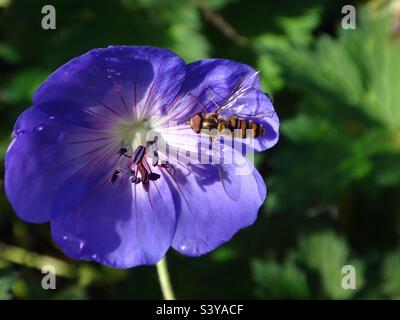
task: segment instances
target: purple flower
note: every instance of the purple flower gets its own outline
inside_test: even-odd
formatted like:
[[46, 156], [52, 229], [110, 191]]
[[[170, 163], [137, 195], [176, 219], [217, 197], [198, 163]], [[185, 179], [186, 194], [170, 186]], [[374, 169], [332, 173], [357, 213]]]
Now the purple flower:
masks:
[[[194, 133], [188, 122], [196, 113], [215, 112], [218, 105], [227, 108], [226, 116], [240, 113], [245, 120], [256, 114], [260, 115], [255, 121], [266, 130], [263, 135], [255, 139], [249, 150], [262, 151], [277, 143], [279, 122], [270, 100], [261, 90], [258, 76], [253, 69], [246, 65], [227, 60], [204, 60], [188, 64], [168, 50], [150, 47], [119, 46], [93, 50], [72, 60], [58, 69], [38, 88], [33, 97], [33, 105], [20, 116], [15, 125], [12, 141], [7, 151], [5, 184], [7, 196], [18, 216], [27, 222], [36, 223], [50, 222], [52, 237], [65, 253], [73, 259], [93, 260], [112, 267], [122, 268], [153, 264], [160, 260], [171, 246], [183, 255], [198, 256], [207, 253], [229, 240], [240, 229], [253, 223], [266, 196], [266, 188], [262, 178], [240, 151], [232, 149], [237, 160], [228, 165], [184, 161], [209, 155], [202, 142], [210, 141], [209, 136]], [[247, 174], [234, 174], [239, 167], [251, 168]], [[252, 139], [236, 139], [245, 145]], [[169, 153], [179, 154], [174, 159]]]

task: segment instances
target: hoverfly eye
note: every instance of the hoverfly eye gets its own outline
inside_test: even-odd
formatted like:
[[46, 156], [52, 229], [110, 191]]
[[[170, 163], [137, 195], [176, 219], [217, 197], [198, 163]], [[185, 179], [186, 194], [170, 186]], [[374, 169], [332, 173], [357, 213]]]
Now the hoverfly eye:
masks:
[[190, 125], [192, 129], [196, 134], [200, 133], [201, 129], [202, 121], [202, 115], [198, 113], [197, 112], [190, 120]]

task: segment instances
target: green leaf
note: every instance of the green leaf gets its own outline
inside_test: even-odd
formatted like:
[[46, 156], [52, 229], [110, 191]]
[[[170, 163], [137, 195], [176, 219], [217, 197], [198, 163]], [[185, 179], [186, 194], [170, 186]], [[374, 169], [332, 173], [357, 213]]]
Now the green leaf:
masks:
[[9, 63], [16, 63], [20, 57], [16, 49], [12, 47], [12, 46], [5, 43], [0, 43], [0, 59], [2, 59]]
[[381, 272], [382, 276], [382, 281], [383, 283], [381, 287], [384, 294], [386, 294], [388, 298], [395, 299], [400, 299], [400, 252], [395, 252], [390, 254], [384, 258], [383, 264]]
[[287, 51], [292, 43], [299, 46], [305, 46], [309, 44], [313, 38], [312, 33], [319, 23], [320, 19], [320, 6], [312, 6], [311, 8], [300, 14], [295, 16], [287, 16], [283, 15], [276, 18], [276, 26], [280, 29], [281, 33], [280, 34], [268, 32], [256, 37], [252, 42], [255, 49], [258, 54], [258, 64], [261, 70], [265, 72], [266, 76], [262, 78], [262, 83], [266, 91], [270, 92], [274, 92], [282, 88], [284, 84], [284, 80], [282, 77], [282, 68], [278, 61], [270, 54], [271, 50]]
[[[323, 296], [335, 299], [342, 299], [349, 298], [354, 295], [356, 291], [362, 287], [363, 269], [359, 263], [349, 259], [349, 250], [344, 240], [340, 238], [331, 232], [325, 232], [321, 233], [317, 233], [307, 236], [300, 239], [299, 250], [297, 253], [298, 258], [305, 266], [318, 275], [322, 290]], [[356, 274], [357, 286], [355, 290], [344, 289], [341, 284], [344, 275], [341, 272], [344, 265], [353, 265], [356, 270]]]
[[172, 23], [169, 29], [169, 34], [172, 40], [172, 45], [171, 49], [181, 56], [186, 62], [190, 62], [206, 58], [208, 57], [209, 47], [207, 40], [200, 31], [201, 27], [201, 23], [200, 14], [196, 7], [188, 4], [186, 5], [178, 6], [173, 9], [173, 16], [169, 17]]
[[282, 265], [272, 260], [255, 260], [252, 265], [253, 277], [257, 287], [256, 293], [259, 298], [282, 299], [306, 299], [310, 297], [310, 293], [308, 287], [305, 275], [295, 264], [293, 260], [287, 259]]
[[[400, 181], [398, 164], [400, 157], [400, 97], [398, 90], [400, 86], [400, 65], [397, 60], [400, 55], [400, 42], [391, 39], [392, 25], [392, 16], [387, 13], [372, 12], [368, 7], [358, 9], [357, 30], [345, 30], [339, 29], [337, 38], [325, 35], [318, 38], [312, 47], [299, 44], [285, 45], [284, 41], [275, 40], [274, 45], [260, 44], [266, 51], [269, 57], [278, 64], [283, 81], [287, 86], [284, 97], [276, 102], [277, 108], [283, 115], [281, 123], [281, 136], [290, 142], [286, 148], [281, 139], [279, 152], [271, 159], [275, 172], [272, 181], [275, 185], [277, 203], [283, 204], [280, 209], [290, 209], [298, 212], [322, 202], [326, 204], [333, 203], [338, 196], [360, 185], [374, 193], [377, 188], [383, 186], [396, 186]], [[299, 192], [288, 192], [293, 186], [303, 186]], [[296, 97], [285, 98], [288, 93]]]
[[17, 279], [17, 277], [15, 273], [5, 270], [0, 270], [0, 300], [8, 300], [12, 298], [10, 290]]
[[5, 101], [12, 103], [29, 103], [34, 92], [39, 85], [45, 80], [49, 73], [45, 70], [38, 68], [32, 68], [20, 72], [15, 75], [11, 82], [6, 89], [4, 97]]
[[[327, 36], [322, 37], [317, 41], [314, 51], [298, 45], [283, 49], [278, 47], [272, 48], [276, 53], [272, 55], [283, 66], [289, 81], [289, 85], [300, 91], [305, 90], [309, 95], [311, 99], [318, 97], [323, 99], [328, 94], [335, 97], [341, 97], [342, 103], [347, 107], [358, 108], [370, 118], [380, 122], [388, 128], [400, 128], [400, 114], [398, 89], [400, 85], [400, 66], [398, 59], [400, 52], [400, 45], [398, 41], [391, 41], [391, 15], [373, 13], [365, 6], [360, 12], [357, 29], [353, 30], [345, 30], [339, 29], [339, 39], [334, 39]], [[337, 98], [330, 102], [332, 110], [339, 108]]]

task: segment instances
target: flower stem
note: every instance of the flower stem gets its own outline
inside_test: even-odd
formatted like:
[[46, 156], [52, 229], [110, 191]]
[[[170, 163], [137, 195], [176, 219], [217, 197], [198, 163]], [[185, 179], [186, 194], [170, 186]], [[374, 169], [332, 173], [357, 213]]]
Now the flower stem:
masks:
[[156, 264], [158, 276], [161, 288], [163, 294], [164, 300], [175, 300], [175, 296], [172, 288], [169, 276], [166, 259], [165, 257]]

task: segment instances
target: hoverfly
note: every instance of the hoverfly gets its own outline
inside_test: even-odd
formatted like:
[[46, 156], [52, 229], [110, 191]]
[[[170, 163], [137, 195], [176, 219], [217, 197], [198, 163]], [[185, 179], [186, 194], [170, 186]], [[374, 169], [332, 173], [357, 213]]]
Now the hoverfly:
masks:
[[[207, 112], [206, 108], [196, 99], [203, 111], [195, 114], [185, 123], [192, 128], [194, 133], [199, 134], [205, 132], [218, 132], [219, 136], [209, 135], [214, 151], [219, 155], [227, 150], [237, 159], [242, 158], [238, 156], [239, 152], [228, 145], [224, 145], [224, 151], [215, 142], [220, 138], [224, 138], [236, 139], [241, 138], [245, 141], [251, 138], [257, 138], [265, 135], [265, 127], [256, 119], [275, 113], [273, 109], [267, 112], [255, 114], [244, 113], [243, 110], [250, 109], [245, 100], [246, 94], [251, 94], [251, 90], [256, 91], [250, 81], [260, 72], [256, 72], [246, 75], [240, 79], [228, 96], [222, 102], [218, 103], [211, 97], [207, 97], [217, 109], [213, 112]], [[247, 160], [240, 163], [220, 163], [215, 165], [218, 170], [219, 177], [228, 196], [234, 201], [239, 200], [242, 176], [235, 174], [235, 170], [239, 167], [251, 167]], [[267, 93], [265, 94], [268, 99], [272, 100]]]
[[[252, 138], [262, 137], [265, 133], [265, 130], [262, 124], [259, 123], [254, 119], [274, 113], [274, 111], [256, 114], [247, 114], [240, 111], [246, 106], [241, 104], [240, 100], [246, 93], [255, 88], [247, 83], [256, 76], [260, 73], [258, 71], [252, 74], [248, 74], [238, 81], [231, 92], [219, 105], [213, 98], [209, 97], [210, 101], [215, 105], [217, 111], [211, 112], [207, 112], [200, 102], [204, 112], [199, 112], [193, 115], [187, 122], [187, 123], [197, 135], [203, 130], [216, 130], [220, 133], [225, 133], [229, 131], [234, 138], [247, 138], [249, 133]], [[265, 93], [268, 98], [272, 100], [269, 95]], [[229, 111], [231, 115], [226, 115]]]

